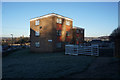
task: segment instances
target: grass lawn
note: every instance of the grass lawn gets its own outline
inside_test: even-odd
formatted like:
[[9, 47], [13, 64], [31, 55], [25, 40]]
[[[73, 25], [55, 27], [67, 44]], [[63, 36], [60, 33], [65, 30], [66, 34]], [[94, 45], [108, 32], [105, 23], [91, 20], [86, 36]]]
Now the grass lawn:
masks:
[[64, 55], [64, 52], [48, 53], [31, 53], [29, 49], [22, 49], [24, 50], [20, 50], [12, 53], [4, 57], [3, 58], [3, 70], [2, 72], [3, 78], [63, 78], [67, 76], [72, 76], [70, 75], [81, 73], [88, 69], [88, 68], [91, 64], [91, 63], [95, 61], [97, 57], [89, 56], [74, 56]]

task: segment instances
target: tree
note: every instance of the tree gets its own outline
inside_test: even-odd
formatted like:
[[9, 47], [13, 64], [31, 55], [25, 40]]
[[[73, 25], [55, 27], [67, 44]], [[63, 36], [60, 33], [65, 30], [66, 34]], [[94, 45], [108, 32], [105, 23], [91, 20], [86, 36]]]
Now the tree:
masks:
[[115, 42], [115, 55], [116, 57], [120, 57], [120, 27], [118, 27], [118, 28], [114, 30], [110, 36], [110, 39]]
[[120, 35], [120, 27], [118, 27], [118, 28], [114, 30], [110, 36], [115, 37], [119, 37]]
[[116, 39], [119, 39], [120, 37], [120, 26], [114, 30], [110, 35], [110, 40], [113, 41]]

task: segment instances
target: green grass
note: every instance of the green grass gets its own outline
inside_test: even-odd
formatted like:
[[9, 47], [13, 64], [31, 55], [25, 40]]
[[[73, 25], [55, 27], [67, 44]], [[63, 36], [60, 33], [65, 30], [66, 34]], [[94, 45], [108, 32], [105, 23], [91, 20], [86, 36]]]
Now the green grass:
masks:
[[83, 72], [83, 71], [87, 70], [87, 69], [90, 65], [96, 58], [97, 57], [89, 56], [76, 56], [64, 55], [64, 52], [48, 53], [31, 53], [29, 49], [23, 49], [25, 50], [20, 50], [12, 53], [7, 56], [3, 57], [3, 78], [61, 78], [66, 76], [70, 76], [70, 75]]

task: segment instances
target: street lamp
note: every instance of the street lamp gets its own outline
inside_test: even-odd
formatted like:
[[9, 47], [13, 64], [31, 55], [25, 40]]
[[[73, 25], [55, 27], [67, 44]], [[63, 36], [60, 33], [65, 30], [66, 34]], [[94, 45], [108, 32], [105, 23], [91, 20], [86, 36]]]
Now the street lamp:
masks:
[[13, 34], [11, 34], [12, 38], [12, 47], [13, 45]]

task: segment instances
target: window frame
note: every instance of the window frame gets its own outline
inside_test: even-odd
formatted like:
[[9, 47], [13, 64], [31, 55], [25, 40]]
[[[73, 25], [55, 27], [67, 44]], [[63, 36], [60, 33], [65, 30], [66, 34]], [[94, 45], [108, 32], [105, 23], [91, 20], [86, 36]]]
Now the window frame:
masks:
[[61, 36], [61, 30], [57, 30], [57, 36]]
[[66, 36], [70, 36], [70, 32], [68, 31], [66, 31]]
[[62, 44], [63, 43], [59, 42], [57, 43], [56, 44], [57, 49], [58, 48], [62, 48]]
[[[40, 36], [40, 32], [39, 31], [35, 31], [35, 36], [38, 37]], [[39, 35], [38, 36], [38, 34], [39, 34]]]
[[36, 27], [37, 26], [40, 24], [40, 20], [36, 20], [35, 23]]
[[38, 48], [40, 47], [40, 42], [35, 42], [35, 47]]
[[70, 25], [70, 21], [67, 20], [66, 23], [66, 25], [70, 26], [68, 25]]
[[76, 33], [79, 33], [80, 32], [79, 29], [76, 29]]
[[83, 34], [83, 30], [81, 30], [82, 35]]
[[57, 23], [62, 24], [62, 19], [61, 18], [57, 18]]

